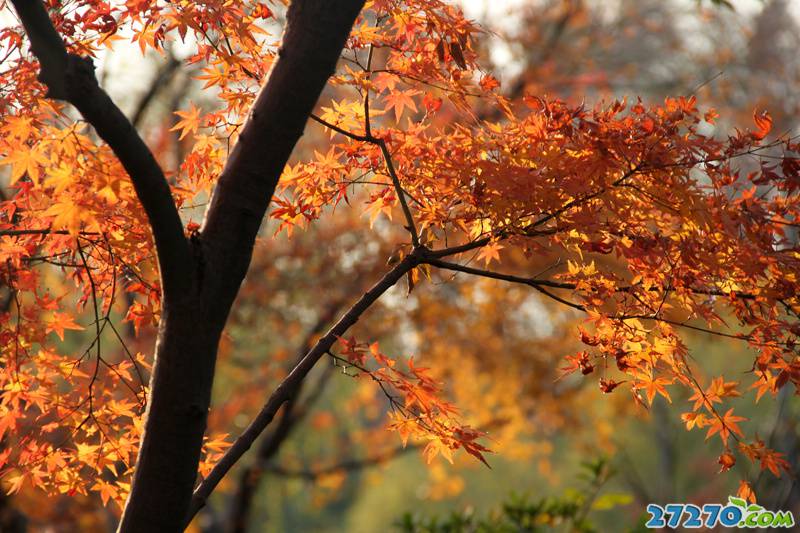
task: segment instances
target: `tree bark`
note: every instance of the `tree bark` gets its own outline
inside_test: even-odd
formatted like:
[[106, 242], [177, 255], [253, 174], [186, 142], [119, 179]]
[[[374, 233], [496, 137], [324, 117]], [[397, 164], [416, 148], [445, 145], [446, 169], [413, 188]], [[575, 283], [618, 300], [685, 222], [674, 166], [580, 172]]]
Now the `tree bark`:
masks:
[[150, 383], [150, 395], [145, 416], [145, 428], [132, 481], [132, 490], [119, 527], [119, 531], [180, 531], [196, 478], [210, 401], [217, 348], [222, 329], [220, 325], [207, 324], [197, 294], [178, 303], [164, 302], [156, 348], [154, 368]]

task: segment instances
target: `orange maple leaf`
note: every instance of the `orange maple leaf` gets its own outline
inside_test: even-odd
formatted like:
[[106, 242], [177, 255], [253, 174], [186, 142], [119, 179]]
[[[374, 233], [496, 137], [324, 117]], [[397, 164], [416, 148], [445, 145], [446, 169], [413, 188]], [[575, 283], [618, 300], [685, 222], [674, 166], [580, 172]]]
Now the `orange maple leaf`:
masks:
[[749, 482], [741, 480], [738, 487], [736, 495], [739, 497], [748, 501], [751, 503], [756, 503], [756, 496]]
[[492, 261], [500, 261], [500, 256], [499, 251], [505, 247], [496, 242], [494, 243], [490, 243], [483, 247], [478, 255], [476, 259], [479, 260], [483, 260], [487, 267]]
[[62, 341], [64, 340], [64, 330], [82, 330], [85, 328], [75, 322], [73, 317], [66, 313], [54, 311], [52, 317], [48, 322], [46, 328], [47, 333], [55, 332]]
[[194, 103], [190, 103], [190, 108], [185, 111], [175, 111], [175, 114], [179, 116], [182, 120], [178, 121], [169, 131], [181, 131], [179, 138], [180, 141], [190, 133], [196, 134], [201, 122], [201, 110], [194, 105]]
[[417, 108], [413, 96], [419, 94], [419, 91], [411, 89], [410, 90], [402, 91], [398, 90], [389, 92], [384, 98], [386, 102], [386, 110], [394, 109], [395, 118], [398, 123], [400, 119], [406, 107], [407, 108], [417, 113]]
[[728, 438], [732, 433], [739, 437], [744, 437], [743, 433], [739, 427], [737, 422], [746, 421], [746, 418], [733, 415], [733, 408], [730, 408], [724, 415], [716, 417], [712, 422], [706, 435], [706, 440], [718, 433], [724, 444], [727, 444]]
[[754, 111], [754, 120], [758, 130], [752, 133], [753, 137], [757, 140], [760, 140], [764, 138], [768, 135], [772, 128], [773, 121], [769, 113], [766, 110], [759, 113]]

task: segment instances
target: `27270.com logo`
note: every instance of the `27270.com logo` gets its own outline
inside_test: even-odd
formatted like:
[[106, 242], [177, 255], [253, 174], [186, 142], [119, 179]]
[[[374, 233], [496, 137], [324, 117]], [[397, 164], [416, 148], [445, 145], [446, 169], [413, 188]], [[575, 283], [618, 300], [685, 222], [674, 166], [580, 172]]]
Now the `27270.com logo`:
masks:
[[733, 528], [794, 528], [795, 522], [792, 511], [770, 511], [759, 505], [753, 504], [748, 505], [744, 499], [729, 496], [727, 505], [717, 504], [706, 504], [701, 507], [691, 504], [668, 504], [664, 506], [654, 504], [650, 504], [646, 507], [651, 519], [645, 525], [649, 528], [658, 529], [667, 527], [672, 528], [712, 528], [718, 526]]

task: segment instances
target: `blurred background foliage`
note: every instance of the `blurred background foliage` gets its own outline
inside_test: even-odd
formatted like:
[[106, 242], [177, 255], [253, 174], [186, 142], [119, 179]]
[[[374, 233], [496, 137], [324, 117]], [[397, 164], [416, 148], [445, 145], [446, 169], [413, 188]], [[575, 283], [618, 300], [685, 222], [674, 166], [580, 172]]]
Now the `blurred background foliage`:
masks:
[[[741, 464], [725, 475], [716, 474], [717, 445], [706, 445], [702, 431], [687, 432], [679, 416], [690, 408], [686, 397], [675, 395], [671, 404], [659, 398], [647, 413], [622, 392], [603, 394], [594, 381], [574, 376], [558, 380], [562, 357], [577, 350], [578, 315], [526, 290], [489, 280], [465, 281], [453, 276], [432, 279], [437, 295], [423, 285], [411, 294], [404, 286], [388, 294], [353, 331], [356, 338], [379, 342], [385, 353], [414, 354], [418, 364], [431, 367], [469, 423], [490, 433], [490, 469], [468, 457], [425, 465], [416, 442], [403, 449], [396, 435], [383, 431], [389, 404], [372, 382], [330, 361], [316, 369], [298, 399], [284, 411], [272, 431], [227, 479], [192, 526], [193, 532], [331, 532], [590, 531], [640, 531], [647, 502], [724, 502], [743, 478], [751, 481], [763, 506], [800, 511], [800, 495], [792, 479], [775, 480]], [[718, 110], [717, 134], [751, 120], [753, 107], [769, 109], [779, 133], [796, 124], [800, 103], [800, 4], [786, 0], [743, 1], [637, 0], [464, 0], [464, 9], [487, 29], [481, 52], [487, 69], [502, 81], [501, 91], [514, 101], [532, 93], [589, 103], [625, 96], [656, 102], [667, 96], [697, 94], [700, 105]], [[339, 313], [387, 267], [380, 258], [391, 256], [402, 236], [379, 218], [371, 230], [352, 210], [342, 209], [302, 232], [271, 238], [277, 227], [267, 227], [222, 346], [211, 426], [234, 435], [241, 431], [271, 389], [331, 318]], [[170, 129], [175, 112], [192, 102], [212, 107], [215, 95], [204, 91], [193, 67], [182, 64], [180, 46], [145, 58], [119, 44], [113, 60], [102, 65], [99, 75], [146, 135], [167, 168], [177, 169], [188, 148]], [[788, 390], [754, 404], [752, 390], [734, 406], [768, 444], [786, 453], [796, 471], [798, 453], [797, 405], [788, 401]], [[98, 502], [87, 498], [78, 508], [23, 492], [12, 500], [36, 531], [97, 531], [114, 521]], [[749, 384], [752, 356], [743, 343], [686, 331], [685, 338], [694, 358], [712, 375], [717, 369], [741, 373], [741, 381]], [[325, 133], [310, 127], [295, 158], [325, 145]], [[144, 330], [130, 342], [142, 352], [152, 346], [152, 333]], [[543, 256], [540, 267], [544, 271], [557, 259]], [[81, 347], [81, 334], [73, 333], [66, 340]], [[513, 272], [514, 256], [503, 261]]]

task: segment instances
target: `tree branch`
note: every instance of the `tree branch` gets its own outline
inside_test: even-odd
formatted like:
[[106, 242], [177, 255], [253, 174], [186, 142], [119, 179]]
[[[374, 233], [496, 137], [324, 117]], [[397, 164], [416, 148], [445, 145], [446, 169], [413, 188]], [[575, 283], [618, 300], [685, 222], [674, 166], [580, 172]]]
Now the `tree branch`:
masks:
[[184, 236], [182, 223], [163, 172], [150, 151], [127, 118], [98, 84], [91, 59], [69, 53], [55, 29], [41, 0], [11, 0], [31, 42], [31, 47], [41, 66], [39, 79], [48, 87], [47, 97], [66, 101], [75, 106], [113, 151], [131, 178], [136, 193], [147, 215], [154, 236], [165, 294], [180, 294], [190, 287], [191, 276], [186, 270], [186, 265], [191, 264], [189, 245]]
[[[544, 287], [550, 288], [574, 290], [578, 287], [574, 284], [550, 281], [499, 273], [444, 261], [437, 259], [436, 252], [426, 251], [420, 262], [440, 268], [513, 283], [528, 285], [548, 297], [572, 308], [584, 312], [588, 311], [586, 306], [569, 301], [554, 294]], [[720, 332], [661, 317], [657, 311], [650, 314], [624, 314], [608, 317], [614, 320], [638, 319], [643, 320], [651, 320], [718, 336], [740, 340], [751, 340], [752, 334], [745, 335]], [[737, 298], [751, 300], [757, 299], [755, 294], [737, 291], [727, 292], [715, 289], [694, 288], [689, 287], [684, 289], [694, 294], [712, 296], [728, 297], [732, 294]], [[665, 295], [678, 289], [670, 286], [665, 287], [650, 287], [648, 291], [663, 291]], [[617, 287], [616, 292], [633, 293], [634, 286]], [[763, 345], [770, 345], [767, 343], [759, 343]]]
[[[422, 260], [425, 263], [440, 268], [513, 283], [529, 285], [535, 288], [545, 287], [568, 290], [575, 290], [578, 286], [573, 283], [531, 278], [496, 272], [445, 261], [433, 257]], [[751, 300], [757, 298], [754, 294], [738, 291], [732, 291], [728, 292], [720, 290], [690, 287], [686, 287], [685, 290], [694, 294], [713, 296], [727, 297], [732, 294], [737, 298]], [[646, 289], [650, 292], [675, 292], [677, 288], [670, 286], [662, 287], [654, 286]], [[629, 293], [635, 290], [636, 286], [622, 286], [616, 288], [615, 292]]]
[[430, 258], [437, 258], [446, 257], [452, 255], [456, 255], [480, 248], [490, 243], [492, 239], [491, 237], [485, 237], [460, 245], [458, 245], [436, 250], [431, 250], [426, 257]]
[[423, 262], [436, 267], [499, 280], [504, 281], [532, 286], [556, 288], [561, 289], [575, 289], [575, 284], [530, 278], [507, 274], [471, 267], [434, 258], [426, 258]]
[[397, 174], [390, 154], [388, 148], [384, 139], [377, 139], [376, 143], [379, 147], [382, 153], [386, 166], [399, 200], [407, 224], [406, 228], [411, 236], [413, 246], [417, 247], [420, 243], [414, 220], [405, 198], [405, 193], [402, 187]]
[[[8, 230], [0, 230], [0, 237], [5, 236], [10, 236], [47, 235], [70, 235], [70, 231], [66, 230], [36, 229], [12, 229]], [[78, 235], [92, 235], [96, 236], [101, 234], [97, 232], [89, 232], [81, 231]]]
[[402, 260], [356, 302], [301, 360], [274, 391], [253, 421], [237, 439], [194, 492], [187, 520], [187, 524], [204, 504], [207, 498], [229, 470], [252, 445], [265, 428], [270, 424], [280, 407], [293, 396], [302, 381], [317, 362], [349, 328], [355, 324], [363, 313], [383, 294], [419, 263], [423, 254], [421, 250], [417, 249]]
[[406, 229], [410, 233], [413, 247], [420, 246], [419, 237], [413, 217], [405, 197], [407, 193], [403, 189], [398, 176], [390, 153], [384, 139], [376, 137], [371, 134], [371, 129], [368, 114], [368, 100], [365, 96], [365, 115], [366, 113], [365, 125], [366, 135], [361, 135], [350, 132], [331, 123], [312, 113], [310, 116], [313, 120], [324, 126], [353, 140], [372, 144], [378, 146], [385, 162], [386, 167], [399, 201], [406, 223]]

